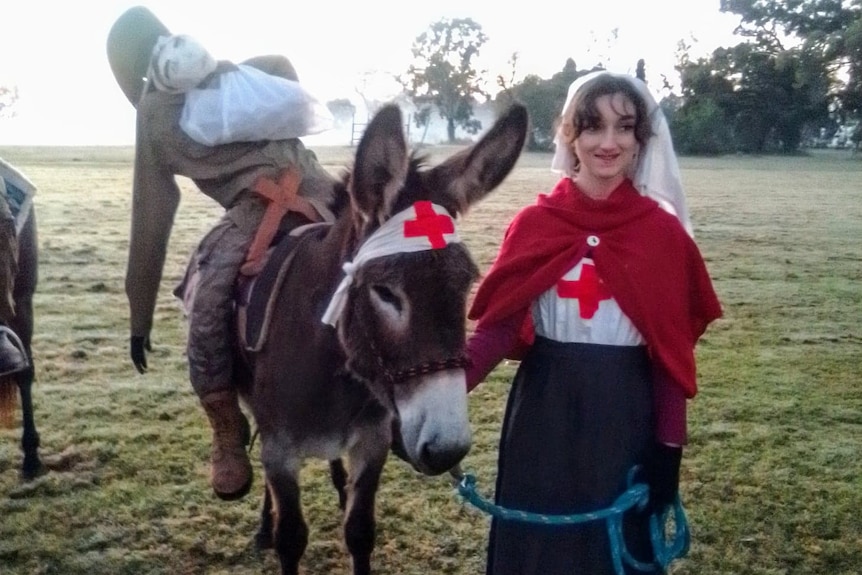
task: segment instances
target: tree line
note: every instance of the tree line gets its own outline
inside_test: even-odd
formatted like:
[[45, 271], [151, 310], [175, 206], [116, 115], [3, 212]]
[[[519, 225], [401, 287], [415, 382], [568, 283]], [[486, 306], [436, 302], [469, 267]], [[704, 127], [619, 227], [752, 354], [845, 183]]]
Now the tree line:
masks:
[[[669, 121], [678, 152], [686, 154], [763, 153], [794, 153], [804, 146], [821, 146], [835, 141], [858, 149], [862, 143], [862, 0], [721, 0], [721, 11], [738, 15], [741, 21], [735, 33], [743, 39], [736, 46], [716, 48], [708, 58], [691, 59], [688, 46], [681, 40], [676, 56], [679, 87], [665, 77], [660, 104]], [[473, 114], [480, 97], [492, 100], [482, 89], [482, 73], [475, 68], [474, 59], [487, 39], [478, 23], [468, 19], [442, 19], [416, 38], [413, 47], [414, 63], [399, 79], [417, 109], [414, 120], [421, 128], [435, 112], [446, 122], [449, 141], [455, 141], [456, 127], [475, 135], [482, 127]], [[558, 73], [547, 79], [530, 74], [517, 84], [497, 76], [499, 91], [493, 100], [501, 108], [516, 100], [528, 106], [532, 127], [527, 146], [535, 150], [550, 149], [556, 120], [572, 81], [597, 68], [581, 69], [569, 58]], [[635, 74], [643, 78], [646, 62], [640, 60]], [[514, 53], [511, 63], [514, 75], [518, 56]]]

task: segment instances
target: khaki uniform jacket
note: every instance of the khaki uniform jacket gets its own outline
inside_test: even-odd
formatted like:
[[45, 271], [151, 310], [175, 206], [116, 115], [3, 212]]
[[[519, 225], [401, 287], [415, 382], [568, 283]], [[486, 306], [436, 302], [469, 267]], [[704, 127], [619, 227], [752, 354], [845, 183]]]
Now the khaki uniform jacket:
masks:
[[276, 141], [240, 142], [212, 147], [199, 144], [186, 135], [179, 125], [184, 99], [184, 94], [170, 94], [146, 89], [137, 107], [136, 142], [134, 166], [131, 231], [126, 278], [126, 291], [130, 305], [131, 336], [149, 336], [169, 239], [180, 198], [180, 191], [175, 179], [177, 175], [191, 178], [201, 191], [227, 209], [242, 197], [248, 197], [248, 189], [259, 176], [274, 176], [286, 166], [298, 166], [303, 176], [299, 194], [328, 203], [332, 196], [335, 178], [320, 165], [312, 152], [297, 139]]

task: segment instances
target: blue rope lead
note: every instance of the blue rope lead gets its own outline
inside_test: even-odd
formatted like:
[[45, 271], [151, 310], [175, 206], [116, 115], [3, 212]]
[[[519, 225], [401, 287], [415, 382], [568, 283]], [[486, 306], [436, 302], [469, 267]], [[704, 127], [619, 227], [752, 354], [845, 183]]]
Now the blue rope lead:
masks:
[[[690, 533], [684, 509], [679, 498], [660, 514], [650, 515], [650, 534], [655, 563], [645, 563], [637, 560], [627, 550], [623, 536], [622, 519], [625, 512], [635, 507], [642, 510], [649, 501], [649, 489], [646, 484], [632, 482], [638, 467], [629, 471], [627, 489], [608, 508], [585, 513], [562, 515], [548, 515], [507, 508], [497, 505], [484, 498], [477, 492], [475, 475], [467, 474], [461, 476], [458, 486], [459, 495], [475, 507], [488, 514], [500, 519], [548, 525], [570, 525], [605, 519], [611, 548], [612, 559], [617, 575], [625, 575], [623, 562], [640, 571], [665, 573], [673, 560], [683, 557], [688, 553], [690, 542]], [[669, 539], [665, 528], [671, 508], [673, 512], [675, 532]]]

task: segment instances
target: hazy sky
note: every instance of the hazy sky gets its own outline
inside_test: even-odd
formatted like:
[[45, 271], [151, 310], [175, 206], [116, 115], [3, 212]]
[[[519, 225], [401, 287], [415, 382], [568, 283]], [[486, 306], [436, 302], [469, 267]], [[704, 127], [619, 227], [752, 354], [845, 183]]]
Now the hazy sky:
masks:
[[[226, 2], [207, 0], [152, 0], [144, 3], [113, 0], [9, 0], [3, 8], [0, 42], [0, 86], [17, 87], [20, 95], [12, 118], [0, 118], [0, 145], [122, 145], [134, 143], [134, 112], [113, 79], [105, 56], [105, 41], [112, 22], [127, 8], [142, 3], [155, 13], [173, 33], [188, 33], [203, 43], [216, 58], [236, 61], [259, 54], [282, 53], [292, 60], [305, 87], [324, 102], [340, 97], [358, 101], [356, 90], [370, 76], [404, 72], [410, 64], [412, 41], [440, 18], [473, 18], [489, 38], [482, 50], [476, 68], [490, 70], [488, 89], [494, 89], [493, 76], [510, 70], [507, 63], [513, 52], [520, 53], [516, 81], [528, 73], [549, 79], [571, 56], [581, 69], [600, 63], [617, 72], [633, 72], [637, 58], [645, 58], [649, 83], [660, 86], [660, 73], [674, 74], [675, 52], [680, 39], [692, 45], [692, 55], [700, 56], [738, 41], [731, 34], [739, 19], [719, 12], [719, 0], [536, 0], [506, 5], [498, 1], [438, 0], [415, 2], [374, 0], [334, 1], [243, 0]], [[617, 40], [611, 41], [613, 29], [617, 29]]]

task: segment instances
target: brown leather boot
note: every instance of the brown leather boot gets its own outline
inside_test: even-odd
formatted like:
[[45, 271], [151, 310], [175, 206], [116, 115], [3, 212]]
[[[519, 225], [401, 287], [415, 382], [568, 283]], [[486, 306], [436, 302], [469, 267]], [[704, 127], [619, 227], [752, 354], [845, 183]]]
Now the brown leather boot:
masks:
[[249, 426], [248, 421], [240, 409], [236, 393], [229, 391], [219, 391], [208, 394], [201, 398], [201, 403], [210, 422], [213, 432], [213, 440], [211, 454], [211, 485], [216, 495], [223, 500], [235, 500], [244, 496], [249, 492], [253, 479], [252, 469], [246, 448], [249, 441]]

